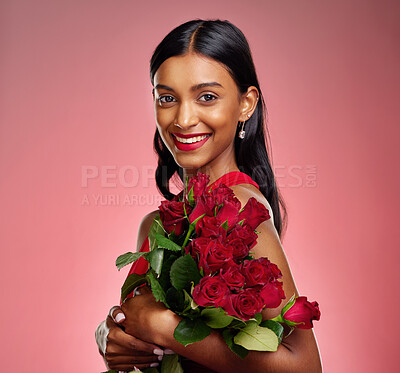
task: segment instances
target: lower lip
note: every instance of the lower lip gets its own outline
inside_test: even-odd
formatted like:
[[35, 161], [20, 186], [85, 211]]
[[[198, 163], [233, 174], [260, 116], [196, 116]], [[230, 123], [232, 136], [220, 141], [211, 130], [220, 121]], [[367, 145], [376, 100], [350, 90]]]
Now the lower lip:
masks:
[[200, 141], [192, 143], [182, 143], [177, 140], [175, 136], [172, 136], [176, 147], [180, 150], [183, 151], [191, 151], [196, 149], [202, 146], [211, 136], [211, 134], [204, 139]]

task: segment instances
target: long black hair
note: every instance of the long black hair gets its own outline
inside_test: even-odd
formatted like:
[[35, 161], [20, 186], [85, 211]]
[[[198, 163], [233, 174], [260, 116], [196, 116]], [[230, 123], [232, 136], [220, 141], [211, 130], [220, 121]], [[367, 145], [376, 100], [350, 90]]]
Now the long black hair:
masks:
[[[259, 92], [259, 99], [255, 111], [246, 124], [246, 134], [244, 140], [238, 137], [239, 127], [238, 125], [235, 139], [235, 151], [236, 161], [240, 170], [250, 176], [259, 186], [262, 193], [271, 205], [275, 227], [280, 237], [282, 237], [287, 225], [287, 214], [285, 204], [278, 190], [271, 165], [267, 148], [265, 132], [269, 136], [265, 123], [265, 115], [266, 109], [264, 99], [259, 84], [249, 45], [243, 33], [229, 21], [195, 19], [182, 24], [171, 31], [156, 48], [150, 61], [150, 75], [151, 81], [154, 87], [154, 75], [162, 63], [170, 57], [183, 55], [191, 51], [198, 53], [224, 64], [242, 94], [247, 91], [248, 86], [255, 86]], [[174, 175], [183, 180], [183, 170], [175, 161], [173, 156], [163, 142], [157, 129], [154, 138], [154, 148], [158, 156], [158, 165], [155, 176], [158, 189], [166, 199], [171, 200], [175, 195], [170, 191], [169, 182]]]

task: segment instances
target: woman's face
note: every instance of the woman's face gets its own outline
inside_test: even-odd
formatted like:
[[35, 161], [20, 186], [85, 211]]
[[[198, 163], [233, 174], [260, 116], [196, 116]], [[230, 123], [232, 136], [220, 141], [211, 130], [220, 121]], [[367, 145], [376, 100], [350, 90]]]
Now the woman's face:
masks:
[[188, 169], [198, 169], [231, 163], [234, 158], [234, 138], [238, 121], [245, 121], [248, 110], [246, 102], [242, 98], [234, 81], [223, 65], [207, 57], [192, 52], [185, 55], [172, 57], [163, 62], [154, 76], [154, 88], [153, 92], [157, 127], [163, 141], [180, 167]]

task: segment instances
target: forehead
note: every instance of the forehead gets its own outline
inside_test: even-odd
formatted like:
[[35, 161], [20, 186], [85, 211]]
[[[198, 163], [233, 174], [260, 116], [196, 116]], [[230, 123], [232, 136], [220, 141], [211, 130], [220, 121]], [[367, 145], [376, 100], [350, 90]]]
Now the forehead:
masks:
[[161, 64], [154, 77], [154, 85], [162, 84], [177, 88], [173, 86], [185, 87], [189, 87], [195, 84], [206, 82], [218, 82], [226, 89], [233, 89], [237, 86], [224, 65], [212, 59], [202, 55], [194, 53], [189, 53], [184, 55], [171, 57], [166, 60]]

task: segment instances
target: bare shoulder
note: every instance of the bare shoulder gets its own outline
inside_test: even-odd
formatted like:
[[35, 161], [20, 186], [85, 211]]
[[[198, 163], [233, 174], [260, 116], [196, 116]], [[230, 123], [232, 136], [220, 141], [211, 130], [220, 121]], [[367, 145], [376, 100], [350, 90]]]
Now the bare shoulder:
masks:
[[155, 210], [145, 215], [141, 222], [139, 226], [137, 242], [137, 251], [139, 251], [143, 243], [147, 236], [150, 229], [150, 227], [154, 219], [158, 214], [160, 210]]

